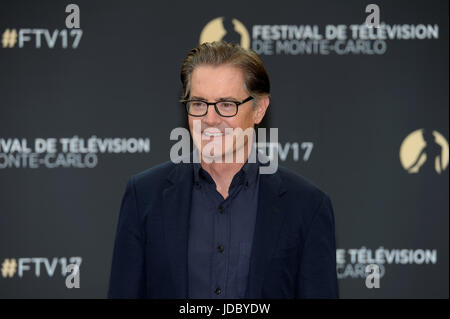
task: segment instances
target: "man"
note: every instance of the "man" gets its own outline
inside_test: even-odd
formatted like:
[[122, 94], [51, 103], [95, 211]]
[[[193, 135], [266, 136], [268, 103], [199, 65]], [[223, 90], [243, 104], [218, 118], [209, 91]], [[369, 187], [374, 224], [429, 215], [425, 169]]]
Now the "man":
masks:
[[109, 295], [113, 298], [338, 298], [336, 271], [334, 220], [332, 205], [328, 196], [301, 176], [280, 167], [272, 174], [260, 174], [263, 163], [258, 154], [257, 160], [250, 161], [256, 153], [253, 135], [245, 135], [244, 131], [261, 122], [269, 104], [270, 87], [268, 75], [262, 62], [256, 53], [236, 45], [223, 42], [204, 43], [189, 52], [182, 66], [183, 100], [187, 109], [190, 130], [199, 158], [199, 163], [174, 163], [170, 161], [130, 177], [121, 206], [113, 257]]

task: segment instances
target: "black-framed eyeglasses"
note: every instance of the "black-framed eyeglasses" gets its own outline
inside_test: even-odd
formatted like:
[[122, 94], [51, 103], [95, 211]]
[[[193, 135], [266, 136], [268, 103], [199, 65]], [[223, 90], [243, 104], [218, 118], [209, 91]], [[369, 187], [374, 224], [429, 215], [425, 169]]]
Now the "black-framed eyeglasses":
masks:
[[186, 107], [188, 114], [195, 117], [201, 117], [206, 115], [208, 111], [210, 105], [214, 105], [215, 110], [220, 116], [225, 117], [232, 117], [236, 115], [238, 111], [239, 106], [253, 99], [254, 97], [250, 96], [240, 102], [234, 101], [220, 101], [212, 103], [201, 100], [187, 100], [181, 101]]

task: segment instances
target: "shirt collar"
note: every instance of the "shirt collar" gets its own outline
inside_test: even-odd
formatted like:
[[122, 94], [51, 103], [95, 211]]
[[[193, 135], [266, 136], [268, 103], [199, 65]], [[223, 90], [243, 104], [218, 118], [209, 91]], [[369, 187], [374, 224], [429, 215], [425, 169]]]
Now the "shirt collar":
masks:
[[[251, 153], [247, 160], [241, 168], [235, 175], [233, 178], [230, 188], [243, 183], [246, 187], [250, 186], [255, 183], [256, 183], [259, 172], [260, 163], [257, 155], [252, 158], [253, 152], [257, 152], [256, 148], [252, 147]], [[213, 185], [214, 181], [207, 171], [203, 169], [200, 163], [193, 162], [194, 174], [194, 181], [195, 185], [199, 185], [203, 180]]]

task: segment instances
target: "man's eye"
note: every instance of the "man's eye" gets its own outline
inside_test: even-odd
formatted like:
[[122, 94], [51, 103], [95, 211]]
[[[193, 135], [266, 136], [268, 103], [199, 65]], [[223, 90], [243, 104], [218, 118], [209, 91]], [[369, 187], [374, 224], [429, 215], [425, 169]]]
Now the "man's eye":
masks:
[[201, 102], [191, 102], [191, 106], [194, 107], [202, 107], [203, 103]]
[[221, 105], [222, 107], [229, 108], [234, 107], [234, 103], [228, 102], [222, 102]]

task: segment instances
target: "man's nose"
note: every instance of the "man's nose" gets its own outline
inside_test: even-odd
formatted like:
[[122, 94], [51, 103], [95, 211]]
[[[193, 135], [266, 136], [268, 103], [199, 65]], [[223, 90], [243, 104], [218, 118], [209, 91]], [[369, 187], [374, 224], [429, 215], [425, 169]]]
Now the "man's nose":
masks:
[[222, 121], [221, 117], [216, 111], [213, 104], [208, 107], [208, 111], [206, 115], [204, 117], [203, 115], [202, 121], [209, 126], [217, 125], [218, 124]]

